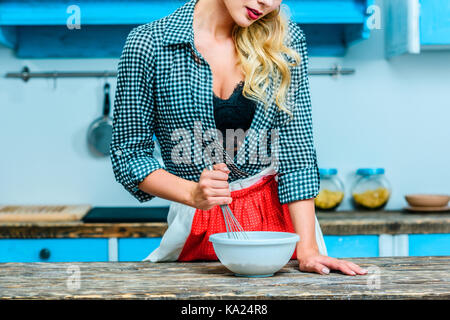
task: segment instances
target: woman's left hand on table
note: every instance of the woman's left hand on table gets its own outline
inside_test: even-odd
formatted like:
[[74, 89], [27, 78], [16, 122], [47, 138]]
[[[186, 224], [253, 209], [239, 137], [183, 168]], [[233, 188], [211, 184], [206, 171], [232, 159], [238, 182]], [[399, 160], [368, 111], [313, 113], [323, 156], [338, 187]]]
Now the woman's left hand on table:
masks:
[[299, 267], [300, 271], [311, 272], [315, 272], [321, 274], [329, 274], [330, 270], [337, 270], [347, 275], [365, 275], [368, 271], [362, 268], [356, 264], [352, 262], [323, 255], [315, 251], [308, 253], [304, 253], [300, 255], [297, 254], [297, 259], [299, 263]]

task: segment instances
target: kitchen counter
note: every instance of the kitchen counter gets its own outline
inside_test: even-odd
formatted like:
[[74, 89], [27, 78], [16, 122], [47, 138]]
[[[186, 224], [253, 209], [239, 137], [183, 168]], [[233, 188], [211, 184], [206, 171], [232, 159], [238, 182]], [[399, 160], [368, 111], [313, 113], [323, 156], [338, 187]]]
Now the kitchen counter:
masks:
[[[356, 258], [348, 259], [369, 270], [369, 274], [362, 276], [347, 276], [337, 272], [326, 275], [300, 272], [296, 261], [291, 261], [279, 272], [268, 278], [244, 278], [236, 277], [218, 262], [168, 263], [131, 262], [127, 263], [99, 262], [69, 263], [0, 263], [0, 299], [346, 299], [450, 299], [450, 257], [391, 257], [389, 258]], [[69, 275], [74, 275], [73, 270], [79, 270], [79, 288]]]
[[[373, 211], [369, 212], [359, 211], [340, 211], [336, 212], [316, 212], [324, 235], [354, 235], [359, 234], [363, 235], [376, 234], [415, 234], [450, 233], [450, 212], [434, 213], [415, 213], [404, 211]], [[167, 228], [167, 224], [162, 222], [102, 223], [86, 223], [81, 222], [50, 222], [28, 223], [0, 223], [0, 238], [112, 238], [129, 237], [133, 238], [148, 237], [161, 237]]]

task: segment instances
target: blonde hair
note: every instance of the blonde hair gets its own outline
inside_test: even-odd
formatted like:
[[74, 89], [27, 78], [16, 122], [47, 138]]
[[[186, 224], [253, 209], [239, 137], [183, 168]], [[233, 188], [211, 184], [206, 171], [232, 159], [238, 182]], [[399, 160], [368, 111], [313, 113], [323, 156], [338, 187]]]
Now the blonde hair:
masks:
[[[292, 117], [292, 112], [286, 107], [287, 95], [291, 80], [291, 73], [289, 67], [298, 66], [301, 61], [301, 56], [294, 50], [286, 46], [284, 42], [288, 28], [288, 17], [280, 7], [262, 18], [256, 21], [248, 27], [244, 28], [237, 25], [233, 28], [232, 36], [236, 46], [242, 70], [245, 75], [245, 83], [243, 89], [243, 94], [248, 98], [255, 100], [263, 101], [266, 111], [269, 105], [268, 97], [265, 92], [270, 83], [269, 76], [271, 74], [273, 81], [275, 95], [274, 101], [279, 110], [283, 110]], [[284, 55], [294, 58], [294, 63], [288, 61]]]

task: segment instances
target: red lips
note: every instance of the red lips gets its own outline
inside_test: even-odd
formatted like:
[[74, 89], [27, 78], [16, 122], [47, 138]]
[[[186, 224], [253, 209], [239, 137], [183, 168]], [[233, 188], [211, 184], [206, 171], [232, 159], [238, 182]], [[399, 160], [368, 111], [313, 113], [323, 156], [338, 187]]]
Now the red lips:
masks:
[[247, 8], [249, 9], [257, 15], [258, 15], [258, 16], [262, 14], [263, 13], [258, 11], [258, 10], [251, 8]]
[[258, 18], [262, 13], [254, 9], [253, 9], [246, 7], [247, 9], [248, 15], [251, 19], [255, 20], [258, 19]]

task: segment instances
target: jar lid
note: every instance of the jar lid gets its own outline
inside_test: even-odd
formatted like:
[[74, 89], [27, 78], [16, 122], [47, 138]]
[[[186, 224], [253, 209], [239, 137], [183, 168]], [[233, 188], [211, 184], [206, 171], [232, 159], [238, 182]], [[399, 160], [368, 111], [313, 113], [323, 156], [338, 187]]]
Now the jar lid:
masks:
[[336, 175], [338, 171], [337, 170], [336, 168], [319, 168], [319, 174], [322, 175]]
[[385, 172], [384, 168], [359, 168], [356, 172], [356, 174], [366, 176], [380, 174], [384, 174]]

